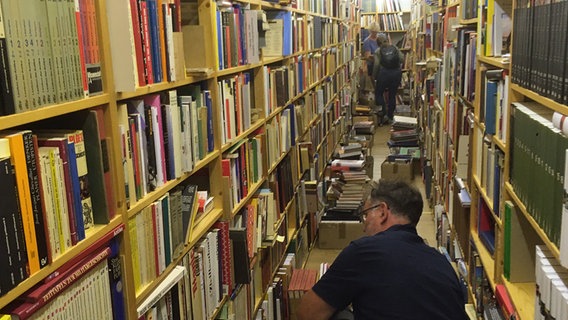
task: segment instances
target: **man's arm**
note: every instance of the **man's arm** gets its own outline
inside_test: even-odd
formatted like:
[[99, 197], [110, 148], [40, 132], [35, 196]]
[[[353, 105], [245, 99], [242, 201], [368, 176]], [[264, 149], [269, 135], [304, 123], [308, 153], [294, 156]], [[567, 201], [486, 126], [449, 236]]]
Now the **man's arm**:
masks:
[[310, 289], [309, 291], [304, 294], [302, 298], [299, 306], [297, 312], [297, 320], [326, 320], [330, 318], [335, 312], [335, 308], [330, 305], [317, 295], [314, 291]]

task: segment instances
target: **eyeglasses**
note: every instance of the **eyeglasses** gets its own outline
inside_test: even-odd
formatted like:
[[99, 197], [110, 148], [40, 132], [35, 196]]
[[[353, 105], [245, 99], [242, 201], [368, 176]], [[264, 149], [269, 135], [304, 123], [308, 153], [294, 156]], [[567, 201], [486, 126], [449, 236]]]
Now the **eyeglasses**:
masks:
[[363, 210], [359, 210], [358, 215], [362, 223], [363, 222], [366, 220], [367, 213], [374, 209], [379, 207], [383, 204], [385, 204], [386, 207], [386, 203], [385, 202], [381, 202], [379, 203]]

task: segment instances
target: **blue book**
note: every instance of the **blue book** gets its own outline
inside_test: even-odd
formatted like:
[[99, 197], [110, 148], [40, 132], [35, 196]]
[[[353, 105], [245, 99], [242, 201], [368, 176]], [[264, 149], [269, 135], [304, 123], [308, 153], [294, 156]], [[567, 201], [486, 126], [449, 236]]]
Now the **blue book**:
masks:
[[217, 10], [216, 13], [217, 44], [218, 56], [219, 70], [221, 70], [225, 68], [224, 66], [224, 62], [223, 58], [224, 56], [223, 39], [223, 32], [222, 19], [221, 12]]
[[109, 246], [111, 249], [111, 254], [107, 261], [108, 268], [109, 274], [109, 280], [111, 292], [113, 317], [114, 320], [125, 320], [126, 316], [124, 302], [124, 293], [123, 291], [124, 285], [122, 281], [122, 262], [119, 253], [118, 241], [116, 241], [116, 238], [113, 238], [109, 244]]
[[82, 208], [81, 193], [81, 189], [79, 179], [77, 163], [76, 159], [75, 144], [67, 138], [68, 144], [68, 151], [69, 167], [72, 187], [74, 210], [75, 217], [76, 221], [76, 225], [77, 237], [79, 241], [85, 239], [85, 229], [83, 213]]
[[496, 114], [497, 94], [497, 90], [498, 84], [496, 81], [492, 81], [488, 80], [486, 84], [485, 101], [485, 133], [493, 135], [496, 133]]
[[152, 65], [154, 80], [154, 82], [163, 82], [162, 71], [162, 66], [161, 61], [162, 61], [160, 44], [157, 5], [156, 0], [147, 0], [148, 12], [148, 25], [150, 36], [151, 49], [152, 57]]

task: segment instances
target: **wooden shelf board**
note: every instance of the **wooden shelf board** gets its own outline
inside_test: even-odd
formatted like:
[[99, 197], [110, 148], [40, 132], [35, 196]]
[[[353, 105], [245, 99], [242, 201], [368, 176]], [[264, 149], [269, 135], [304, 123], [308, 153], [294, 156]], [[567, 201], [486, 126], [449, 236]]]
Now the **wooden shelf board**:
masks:
[[223, 153], [237, 143], [241, 141], [263, 125], [264, 123], [264, 119], [260, 119], [255, 122], [257, 123], [252, 124], [250, 128], [239, 134], [233, 139], [229, 142], [222, 146], [220, 152]]
[[494, 268], [495, 262], [492, 256], [481, 241], [477, 232], [477, 230], [472, 230], [471, 237], [474, 243], [482, 263], [485, 272], [490, 283], [492, 289], [495, 290], [496, 283], [495, 280], [495, 272]]
[[486, 204], [490, 210], [492, 216], [495, 221], [496, 225], [498, 225], [502, 230], [502, 222], [501, 218], [496, 215], [493, 208], [493, 201], [488, 198], [490, 197], [486, 194], [486, 190], [481, 186], [481, 182], [477, 176], [473, 176], [473, 180], [476, 185], [478, 189], [478, 191], [482, 196]]
[[472, 18], [470, 19], [461, 19], [459, 20], [460, 24], [465, 25], [472, 25], [477, 24], [478, 20], [477, 18]]
[[553, 110], [563, 114], [568, 114], [568, 106], [559, 103], [551, 99], [542, 96], [528, 89], [522, 87], [516, 84], [511, 83], [510, 88], [514, 91], [523, 95]]
[[143, 209], [159, 198], [164, 194], [178, 185], [184, 180], [210, 163], [219, 156], [219, 151], [216, 150], [210, 153], [203, 159], [198, 162], [194, 167], [191, 172], [185, 173], [179, 178], [167, 181], [165, 184], [157, 188], [153, 191], [149, 193], [143, 198], [141, 199], [128, 209], [128, 218], [130, 219]]
[[0, 130], [8, 129], [29, 123], [51, 118], [70, 113], [91, 108], [95, 106], [103, 105], [109, 103], [111, 99], [109, 94], [103, 94], [83, 99], [66, 102], [59, 104], [44, 106], [37, 109], [26, 112], [3, 116], [0, 117]]
[[157, 93], [169, 90], [186, 85], [206, 80], [211, 79], [215, 76], [215, 72], [213, 70], [210, 75], [201, 77], [187, 77], [181, 80], [173, 82], [166, 82], [168, 81], [148, 85], [141, 87], [137, 87], [135, 91], [129, 92], [120, 92], [116, 93], [116, 99], [119, 101], [124, 100], [131, 99], [154, 93]]
[[502, 281], [506, 287], [512, 301], [518, 314], [520, 319], [532, 319], [534, 316], [534, 312], [536, 287], [535, 283], [512, 283], [507, 280], [503, 276]]
[[191, 226], [193, 229], [191, 233], [191, 237], [189, 240], [189, 247], [193, 247], [218, 219], [222, 217], [223, 213], [223, 209], [219, 208], [214, 208], [211, 212], [201, 217], [195, 222], [195, 226]]
[[479, 61], [493, 66], [499, 68], [506, 69], [508, 70], [510, 66], [510, 62], [505, 62], [503, 61], [504, 57], [490, 57], [478, 55], [477, 57]]
[[516, 194], [512, 186], [509, 182], [505, 182], [505, 188], [511, 198], [512, 199], [536, 232], [543, 241], [546, 246], [551, 250], [556, 259], [559, 259], [559, 249], [548, 237], [544, 231], [539, 225], [534, 218], [530, 215], [525, 206], [520, 199]]

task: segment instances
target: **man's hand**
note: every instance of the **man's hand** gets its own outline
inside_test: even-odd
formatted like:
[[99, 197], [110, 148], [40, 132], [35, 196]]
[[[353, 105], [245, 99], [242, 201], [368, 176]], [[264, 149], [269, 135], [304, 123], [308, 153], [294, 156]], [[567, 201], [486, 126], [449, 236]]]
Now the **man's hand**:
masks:
[[326, 320], [330, 318], [335, 312], [335, 308], [330, 305], [318, 296], [315, 292], [310, 289], [309, 291], [304, 294], [302, 298], [299, 306], [297, 312], [297, 320]]

